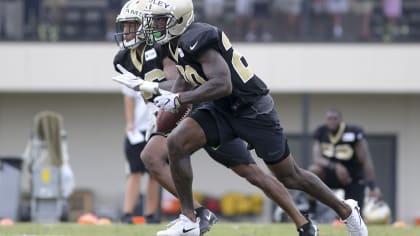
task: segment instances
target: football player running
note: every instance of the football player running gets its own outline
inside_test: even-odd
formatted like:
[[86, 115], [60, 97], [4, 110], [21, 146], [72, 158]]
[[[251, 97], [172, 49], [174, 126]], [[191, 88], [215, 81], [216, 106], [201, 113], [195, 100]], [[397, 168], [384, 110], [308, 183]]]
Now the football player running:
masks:
[[[174, 82], [166, 79], [176, 72], [175, 64], [170, 59], [162, 60], [157, 57], [156, 51], [153, 47], [146, 45], [141, 28], [142, 26], [141, 22], [142, 18], [141, 11], [147, 0], [131, 0], [124, 5], [120, 13], [116, 18], [117, 30], [115, 37], [117, 43], [121, 49], [114, 58], [114, 65], [116, 70], [121, 74], [112, 78], [116, 81], [122, 83], [126, 86], [140, 88], [149, 92], [142, 92], [145, 101], [152, 101], [155, 93], [160, 93], [157, 83], [164, 89], [170, 89]], [[200, 232], [206, 232], [216, 220], [215, 215], [195, 201], [194, 204], [197, 212], [197, 216], [203, 219], [200, 225]], [[157, 177], [155, 169], [149, 172], [163, 187], [176, 196], [176, 190], [170, 175], [169, 167], [165, 173], [160, 173]], [[157, 137], [149, 140], [143, 150], [154, 144]], [[161, 146], [166, 146], [166, 142], [158, 148], [154, 149], [156, 152], [162, 149]], [[153, 102], [148, 102], [146, 106], [154, 106]], [[148, 169], [148, 160], [143, 161]], [[167, 152], [164, 157], [167, 161]]]
[[[248, 142], [255, 150], [258, 156], [263, 159], [276, 178], [288, 188], [301, 190], [334, 209], [344, 222], [351, 236], [364, 236], [369, 234], [360, 214], [357, 202], [351, 199], [340, 201], [320, 179], [310, 172], [302, 169], [295, 162], [289, 150], [286, 137], [283, 132], [273, 100], [265, 83], [250, 70], [244, 57], [235, 50], [224, 33], [215, 26], [202, 23], [194, 23], [193, 4], [191, 0], [150, 0], [145, 8], [143, 24], [146, 39], [150, 43], [169, 44], [170, 53], [177, 64], [177, 68], [182, 76], [177, 79], [172, 93], [163, 94], [153, 99], [156, 105], [165, 110], [174, 111], [182, 104], [209, 102], [202, 106], [196, 108], [190, 116], [183, 120], [167, 137], [171, 172], [181, 204], [181, 213], [178, 221], [166, 230], [158, 232], [158, 235], [199, 235], [196, 230], [200, 220], [195, 216], [192, 193], [192, 181], [193, 177], [190, 158], [190, 154], [205, 146], [219, 146], [238, 137]], [[299, 235], [304, 228], [298, 228]], [[189, 87], [193, 89], [185, 91]]]
[[[117, 70], [123, 74], [113, 77], [114, 80], [136, 90], [146, 91], [143, 95], [149, 100], [154, 97], [152, 93], [165, 93], [159, 87], [167, 88], [171, 81], [164, 82], [166, 77], [179, 74], [169, 69], [173, 66], [166, 56], [168, 52], [164, 49], [155, 48], [144, 45], [144, 39], [139, 26], [135, 25], [134, 30], [137, 37], [138, 46], [132, 47], [134, 33], [130, 33], [127, 29], [121, 33], [117, 33], [117, 42], [125, 48], [118, 53], [114, 61]], [[302, 235], [309, 236], [317, 235], [317, 228], [313, 225], [298, 211], [285, 187], [277, 180], [270, 175], [266, 174], [257, 166], [245, 144], [241, 139], [234, 139], [217, 148], [209, 147], [204, 147], [208, 154], [215, 160], [226, 167], [231, 169], [238, 175], [244, 178], [252, 184], [260, 188], [269, 197], [285, 210], [302, 231]], [[171, 176], [168, 161], [168, 154], [166, 133], [155, 132], [151, 136], [141, 154], [142, 159], [151, 174], [163, 187], [176, 196], [176, 189]], [[217, 219], [215, 215], [194, 201], [194, 205], [197, 215], [200, 219], [200, 227], [185, 233], [190, 234], [198, 232], [201, 234], [207, 232]], [[117, 19], [117, 22], [123, 22], [127, 25], [135, 19], [136, 23], [140, 20], [130, 15], [122, 16], [125, 12], [137, 12], [138, 8], [138, 1], [133, 1], [124, 6], [120, 15]], [[165, 58], [163, 64], [159, 63], [160, 58]], [[147, 77], [151, 73], [147, 71], [153, 71], [153, 77]], [[145, 59], [144, 63], [136, 58]], [[146, 78], [144, 81], [138, 77]], [[128, 71], [123, 67], [130, 68]], [[165, 72], [162, 72], [162, 67]], [[152, 69], [154, 65], [156, 68]]]

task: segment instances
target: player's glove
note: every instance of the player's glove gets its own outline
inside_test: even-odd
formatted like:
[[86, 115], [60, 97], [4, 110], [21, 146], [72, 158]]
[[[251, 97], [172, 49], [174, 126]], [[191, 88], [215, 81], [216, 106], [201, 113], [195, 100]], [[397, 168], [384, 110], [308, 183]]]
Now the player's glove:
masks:
[[176, 113], [181, 104], [180, 105], [179, 94], [174, 93], [165, 91], [163, 93], [161, 89], [161, 95], [154, 98], [154, 102], [156, 106], [166, 111], [170, 111], [171, 112]]
[[154, 94], [159, 94], [159, 88], [158, 83], [154, 82], [146, 81], [141, 78], [136, 76], [127, 70], [122, 66], [119, 64], [117, 64], [117, 67], [122, 74], [112, 77], [113, 80], [126, 86], [134, 90], [139, 91], [148, 92]]

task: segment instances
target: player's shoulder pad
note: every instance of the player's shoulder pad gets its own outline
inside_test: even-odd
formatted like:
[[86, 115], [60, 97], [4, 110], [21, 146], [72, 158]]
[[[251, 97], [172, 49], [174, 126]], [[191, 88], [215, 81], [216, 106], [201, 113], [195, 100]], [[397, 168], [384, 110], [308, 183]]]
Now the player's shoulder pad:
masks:
[[127, 57], [129, 57], [129, 49], [122, 49], [118, 51], [114, 58], [113, 63], [114, 67], [117, 72], [120, 72], [116, 66], [118, 64], [122, 64], [120, 65], [125, 66], [126, 60], [127, 62]]
[[181, 37], [178, 44], [181, 49], [188, 54], [197, 55], [204, 50], [217, 47], [219, 39], [219, 32], [218, 28], [208, 24], [204, 23], [193, 23], [184, 33]]
[[346, 124], [346, 131], [348, 131], [356, 133], [363, 132], [363, 128], [361, 126], [354, 124]]

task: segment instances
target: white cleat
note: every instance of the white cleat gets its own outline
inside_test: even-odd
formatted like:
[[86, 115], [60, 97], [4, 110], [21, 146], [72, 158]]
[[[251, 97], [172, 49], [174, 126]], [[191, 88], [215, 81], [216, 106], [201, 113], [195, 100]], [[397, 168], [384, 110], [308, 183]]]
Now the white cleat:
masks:
[[360, 213], [360, 208], [358, 205], [357, 201], [350, 199], [348, 199], [344, 201], [347, 205], [349, 205], [352, 210], [352, 211], [349, 217], [343, 221], [347, 229], [350, 234], [350, 236], [368, 236], [368, 231], [366, 225], [363, 220]]
[[187, 217], [182, 214], [180, 214], [178, 219], [177, 219], [169, 224], [169, 228], [165, 230], [157, 232], [157, 236], [199, 236], [200, 234], [200, 227], [199, 223], [201, 219], [197, 217], [196, 222], [193, 222]]

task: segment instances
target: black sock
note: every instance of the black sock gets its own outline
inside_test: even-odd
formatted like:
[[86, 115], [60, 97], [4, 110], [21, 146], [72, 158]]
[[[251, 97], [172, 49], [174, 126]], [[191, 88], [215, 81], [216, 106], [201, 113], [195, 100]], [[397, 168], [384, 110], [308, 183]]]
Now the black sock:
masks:
[[202, 212], [202, 210], [203, 212], [206, 208], [202, 206], [200, 207], [199, 207], [195, 209], [196, 215], [200, 215]]
[[299, 227], [298, 230], [299, 232], [303, 232], [310, 228], [311, 224], [310, 220], [309, 222]]

